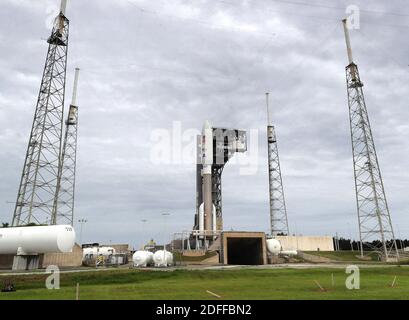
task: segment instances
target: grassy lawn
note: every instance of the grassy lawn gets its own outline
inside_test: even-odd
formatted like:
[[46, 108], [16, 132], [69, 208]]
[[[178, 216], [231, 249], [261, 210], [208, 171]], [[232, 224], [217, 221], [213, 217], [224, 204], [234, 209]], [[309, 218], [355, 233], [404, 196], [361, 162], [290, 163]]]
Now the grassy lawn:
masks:
[[360, 251], [316, 251], [312, 252], [308, 251], [306, 253], [327, 258], [338, 261], [342, 261], [344, 262], [349, 261], [354, 262], [352, 261], [363, 263], [366, 261], [377, 262], [378, 260], [376, 253], [365, 253], [365, 256], [368, 257], [368, 260], [363, 260], [356, 256], [360, 256]]
[[[0, 293], [0, 299], [75, 299], [75, 283], [80, 282], [80, 299], [150, 299], [154, 300], [165, 299], [216, 299], [206, 292], [206, 289], [218, 294], [224, 299], [409, 299], [409, 269], [404, 267], [392, 267], [388, 268], [361, 268], [361, 290], [349, 290], [345, 288], [345, 280], [348, 275], [341, 269], [322, 268], [318, 269], [264, 269], [210, 270], [162, 272], [158, 271], [126, 270], [61, 274], [61, 290], [46, 290], [44, 284], [45, 275], [9, 277], [15, 284], [18, 292], [12, 293]], [[317, 281], [327, 290], [323, 293], [313, 281]], [[335, 287], [331, 285], [331, 273], [334, 273]], [[397, 276], [396, 284], [392, 289], [391, 284], [395, 276]]]

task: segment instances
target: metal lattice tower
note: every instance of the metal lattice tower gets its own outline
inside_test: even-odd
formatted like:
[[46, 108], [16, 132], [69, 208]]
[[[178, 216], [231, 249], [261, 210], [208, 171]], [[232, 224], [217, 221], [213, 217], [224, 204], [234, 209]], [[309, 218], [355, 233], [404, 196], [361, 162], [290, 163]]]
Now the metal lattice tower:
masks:
[[79, 69], [76, 68], [75, 73], [75, 77], [73, 89], [73, 96], [71, 105], [70, 105], [67, 119], [65, 123], [65, 131], [60, 170], [58, 179], [56, 196], [54, 200], [54, 209], [53, 216], [56, 220], [52, 222], [55, 224], [69, 224], [73, 226], [75, 189], [76, 165], [77, 140], [78, 126], [78, 107], [76, 103], [77, 89], [79, 73]]
[[[222, 176], [223, 170], [226, 164], [233, 156], [237, 152], [245, 152], [247, 149], [247, 144], [245, 150], [236, 146], [230, 145], [232, 142], [239, 141], [246, 144], [246, 134], [245, 131], [222, 128], [213, 128], [213, 135], [215, 151], [212, 168], [212, 201], [215, 207], [216, 213], [216, 220], [217, 230], [223, 230], [222, 196]], [[203, 180], [201, 172], [203, 168], [201, 156], [202, 150], [202, 137], [200, 134], [197, 138], [197, 154], [196, 177], [196, 211], [194, 229], [198, 231], [199, 225], [199, 208], [203, 200], [203, 193], [202, 186]]]
[[274, 125], [271, 125], [270, 117], [268, 93], [266, 93], [266, 98], [268, 122], [267, 130], [268, 150], [269, 183], [270, 216], [270, 231], [272, 236], [283, 235], [289, 235], [289, 231], [287, 213], [282, 178], [276, 136]]
[[49, 45], [32, 127], [19, 188], [12, 223], [14, 227], [31, 223], [40, 224], [52, 224], [55, 219], [53, 212], [54, 203], [61, 152], [64, 104], [69, 27], [69, 21], [65, 16], [65, 9], [66, 1], [63, 0], [60, 13], [56, 18], [51, 35], [47, 41]]
[[215, 206], [216, 212], [216, 218], [217, 230], [223, 230], [223, 226], [222, 203], [222, 175], [225, 164], [222, 164], [218, 165], [216, 164], [212, 166], [212, 196], [213, 202]]
[[399, 258], [399, 255], [396, 243], [392, 224], [377, 156], [362, 87], [357, 65], [353, 61], [348, 28], [346, 24], [347, 20], [343, 20], [349, 63], [346, 69], [346, 76], [351, 136], [356, 195], [359, 229], [361, 245], [361, 254], [363, 257], [363, 243], [365, 243], [383, 255], [386, 260], [391, 257]]

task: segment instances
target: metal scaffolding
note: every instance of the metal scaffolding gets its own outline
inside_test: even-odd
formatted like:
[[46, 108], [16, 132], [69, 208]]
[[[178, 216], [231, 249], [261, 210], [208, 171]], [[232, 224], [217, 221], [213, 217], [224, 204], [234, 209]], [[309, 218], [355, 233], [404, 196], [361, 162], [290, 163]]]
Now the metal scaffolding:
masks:
[[344, 19], [344, 28], [348, 54], [349, 64], [346, 68], [346, 76], [352, 149], [358, 219], [361, 245], [361, 255], [364, 255], [363, 243], [379, 253], [387, 260], [390, 258], [399, 258], [399, 256], [388, 206], [376, 151], [363, 92], [363, 85], [360, 79], [358, 68], [353, 61], [348, 30]]
[[216, 212], [216, 222], [217, 230], [223, 230], [223, 226], [222, 205], [222, 173], [224, 168], [224, 164], [218, 165], [217, 166], [216, 164], [212, 166], [212, 196], [213, 202], [215, 206]]
[[33, 123], [27, 150], [12, 222], [13, 227], [32, 223], [39, 224], [54, 224], [56, 219], [53, 215], [53, 210], [61, 153], [66, 73], [67, 54], [68, 50], [69, 20], [64, 16], [65, 1], [63, 1], [60, 14], [56, 18], [51, 35], [47, 41], [49, 45]]
[[69, 224], [73, 226], [75, 189], [77, 144], [78, 122], [78, 107], [76, 103], [76, 99], [79, 71], [77, 67], [75, 74], [73, 97], [66, 122], [65, 133], [62, 154], [62, 159], [58, 178], [56, 196], [54, 202], [54, 211], [53, 215], [56, 219], [53, 224]]
[[269, 183], [269, 192], [270, 214], [270, 231], [272, 236], [283, 235], [289, 235], [289, 231], [287, 213], [282, 180], [281, 170], [278, 151], [277, 140], [274, 126], [271, 124], [269, 106], [268, 93], [266, 93], [266, 98], [268, 122], [267, 131], [268, 153]]
[[[217, 230], [223, 230], [222, 196], [222, 175], [224, 167], [228, 161], [232, 158], [235, 153], [240, 152], [245, 152], [247, 149], [246, 138], [247, 140], [246, 132], [241, 130], [221, 128], [213, 128], [214, 149], [212, 171], [212, 201], [215, 207], [216, 213], [216, 222]], [[197, 231], [199, 227], [199, 208], [203, 200], [203, 193], [202, 186], [203, 180], [201, 172], [203, 167], [201, 163], [202, 136], [200, 134], [197, 138], [197, 154], [196, 177], [196, 210], [194, 228]], [[245, 147], [237, 147], [242, 144]]]

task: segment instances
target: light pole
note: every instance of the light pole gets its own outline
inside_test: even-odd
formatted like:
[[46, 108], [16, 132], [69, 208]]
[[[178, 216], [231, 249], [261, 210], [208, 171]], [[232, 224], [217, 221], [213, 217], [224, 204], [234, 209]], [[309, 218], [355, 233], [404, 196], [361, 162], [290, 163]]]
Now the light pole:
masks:
[[163, 213], [161, 214], [163, 217], [163, 222], [164, 238], [164, 250], [166, 250], [166, 229], [167, 231], [166, 225], [166, 221], [167, 223], [166, 218], [168, 216], [170, 216], [170, 213]]
[[[162, 214], [164, 221], [163, 220], [164, 226], [163, 225], [164, 231], [164, 245], [163, 256], [164, 254], [163, 259], [163, 263], [165, 263], [166, 257], [166, 217], [171, 215], [169, 214], [171, 213], [162, 213]], [[166, 265], [167, 267], [167, 263], [166, 261]]]
[[[145, 230], [145, 225], [148, 220], [144, 219], [141, 219], [143, 220], [139, 220], [142, 222], [143, 226], [143, 230]], [[142, 250], [145, 250], [145, 246], [143, 240], [142, 241]]]
[[82, 246], [82, 236], [83, 224], [88, 222], [87, 221], [86, 219], [79, 219], [78, 221], [80, 224], [80, 243]]

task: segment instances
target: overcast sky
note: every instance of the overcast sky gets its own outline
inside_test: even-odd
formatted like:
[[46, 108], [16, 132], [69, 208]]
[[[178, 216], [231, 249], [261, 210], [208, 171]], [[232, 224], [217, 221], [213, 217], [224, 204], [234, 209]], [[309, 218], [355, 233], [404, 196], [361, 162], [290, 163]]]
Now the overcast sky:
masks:
[[[67, 104], [69, 103], [75, 66], [81, 68], [78, 102], [80, 109], [79, 139], [75, 220], [86, 218], [82, 240], [106, 243], [128, 243], [138, 246], [152, 237], [160, 242], [171, 233], [192, 228], [195, 209], [195, 158], [183, 156], [193, 147], [191, 139], [207, 118], [214, 126], [245, 129], [253, 133], [249, 140], [250, 153], [239, 162], [252, 161], [251, 168], [239, 163], [227, 165], [223, 174], [223, 208], [225, 229], [267, 231], [269, 227], [265, 93], [270, 91], [273, 120], [276, 127], [291, 233], [310, 235], [340, 235], [357, 237], [358, 232], [345, 80], [346, 52], [341, 21], [347, 5], [356, 4], [361, 10], [361, 29], [350, 31], [355, 60], [359, 66], [386, 191], [397, 236], [409, 237], [408, 193], [409, 185], [409, 111], [408, 107], [409, 59], [408, 35], [409, 27], [409, 4], [406, 0], [386, 1], [337, 1], [309, 0], [227, 1], [103, 0], [69, 0], [67, 16], [70, 20], [70, 40], [67, 81]], [[44, 64], [51, 22], [58, 10], [58, 0], [0, 0], [0, 221], [11, 221], [15, 201]], [[185, 141], [173, 138], [169, 147], [181, 145], [182, 151], [173, 148], [167, 163], [160, 164], [152, 155], [158, 147], [157, 135], [166, 132], [176, 137], [179, 124]], [[162, 215], [164, 211], [171, 214], [164, 223]]]

